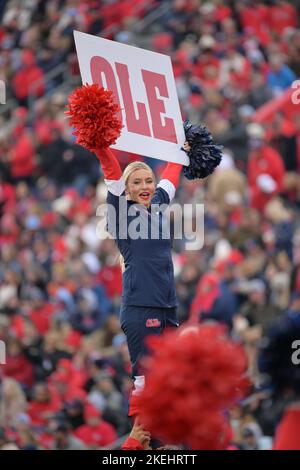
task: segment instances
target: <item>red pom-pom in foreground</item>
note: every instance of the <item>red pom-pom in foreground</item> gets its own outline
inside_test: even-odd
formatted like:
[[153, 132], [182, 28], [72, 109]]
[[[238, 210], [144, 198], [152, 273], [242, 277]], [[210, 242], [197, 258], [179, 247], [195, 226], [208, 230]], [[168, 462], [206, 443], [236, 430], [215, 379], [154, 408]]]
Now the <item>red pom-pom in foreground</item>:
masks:
[[149, 342], [152, 355], [145, 361], [146, 371], [146, 377], [145, 388], [139, 397], [140, 418], [145, 428], [166, 442], [173, 444], [182, 444], [191, 449], [203, 449], [210, 450], [227, 448], [230, 438], [230, 430], [225, 416], [226, 410], [245, 394], [246, 388], [245, 374], [247, 365], [246, 356], [241, 346], [229, 339], [224, 328], [218, 325], [204, 325], [200, 327], [181, 328], [175, 332], [168, 332], [160, 337], [152, 337]]
[[120, 135], [122, 126], [120, 108], [113, 100], [113, 93], [95, 84], [90, 85], [86, 84], [76, 89], [69, 95], [66, 115], [70, 117], [70, 125], [75, 128], [76, 143], [92, 151], [108, 147], [114, 144]]

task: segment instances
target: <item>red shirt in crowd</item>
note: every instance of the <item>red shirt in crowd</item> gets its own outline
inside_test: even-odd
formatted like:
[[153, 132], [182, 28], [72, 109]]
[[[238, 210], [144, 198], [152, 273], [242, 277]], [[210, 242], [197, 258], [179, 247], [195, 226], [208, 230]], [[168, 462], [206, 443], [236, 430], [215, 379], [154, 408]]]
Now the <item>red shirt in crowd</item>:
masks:
[[[277, 151], [270, 147], [265, 145], [265, 146], [258, 150], [250, 153], [248, 167], [248, 180], [250, 188], [250, 202], [251, 206], [259, 210], [263, 210], [268, 201], [275, 195], [281, 192], [283, 188], [283, 180], [285, 172], [284, 164], [280, 155]], [[276, 183], [276, 187], [274, 191], [270, 193], [265, 192], [258, 186], [257, 181], [258, 175], [267, 174], [271, 176]]]
[[40, 402], [33, 400], [29, 403], [28, 410], [28, 414], [32, 420], [32, 424], [36, 426], [39, 425], [46, 425], [48, 422], [48, 417], [52, 414], [58, 412], [61, 408], [61, 402], [57, 394], [51, 392], [51, 396], [49, 401], [45, 402]]
[[243, 29], [247, 29], [252, 31], [254, 35], [264, 47], [270, 42], [271, 38], [269, 32], [269, 28], [267, 27], [268, 21], [269, 9], [266, 5], [260, 4], [248, 6], [241, 6], [239, 13], [240, 19], [241, 24]]
[[11, 173], [14, 178], [27, 177], [32, 175], [35, 166], [34, 157], [34, 147], [31, 139], [29, 135], [24, 132], [20, 137], [12, 149], [11, 154]]
[[3, 368], [4, 376], [10, 377], [14, 379], [18, 382], [30, 388], [32, 387], [33, 383], [33, 367], [29, 360], [21, 353], [15, 356], [7, 355], [6, 359], [6, 363], [2, 366]]
[[13, 79], [12, 84], [13, 89], [15, 94], [18, 99], [23, 100], [27, 98], [31, 94], [35, 96], [39, 97], [43, 95], [45, 91], [44, 78], [44, 74], [41, 68], [37, 66], [33, 52], [29, 50], [24, 50], [22, 54], [22, 67], [18, 70]]
[[269, 8], [268, 19], [268, 23], [271, 30], [281, 35], [286, 27], [296, 28], [298, 20], [297, 15], [297, 11], [291, 3], [287, 2], [280, 2], [280, 4], [274, 5]]
[[15, 189], [11, 184], [4, 182], [0, 184], [0, 207], [3, 203], [3, 207], [4, 211], [6, 211], [13, 210], [16, 204], [16, 193]]
[[300, 408], [292, 408], [287, 410], [284, 414], [282, 419], [276, 431], [273, 447], [273, 450], [300, 450]]
[[97, 426], [91, 426], [86, 424], [81, 426], [76, 430], [74, 434], [87, 445], [105, 446], [113, 442], [117, 439], [117, 435], [115, 430], [112, 425], [102, 420]]
[[115, 295], [120, 296], [122, 292], [122, 273], [120, 265], [116, 265], [112, 266], [104, 266], [100, 272], [97, 278], [97, 282], [100, 282], [104, 287], [109, 298], [113, 298]]

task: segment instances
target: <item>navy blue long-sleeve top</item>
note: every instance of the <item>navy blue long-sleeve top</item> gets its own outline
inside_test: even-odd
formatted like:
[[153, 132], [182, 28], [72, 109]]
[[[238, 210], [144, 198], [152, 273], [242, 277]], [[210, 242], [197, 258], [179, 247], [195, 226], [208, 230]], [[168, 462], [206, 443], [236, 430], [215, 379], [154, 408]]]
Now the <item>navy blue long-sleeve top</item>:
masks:
[[109, 232], [115, 239], [121, 254], [124, 259], [125, 269], [123, 273], [122, 304], [126, 305], [151, 307], [170, 308], [177, 306], [172, 257], [171, 253], [172, 243], [169, 229], [168, 218], [165, 211], [175, 193], [175, 186], [166, 179], [161, 180], [154, 194], [149, 208], [130, 200], [126, 200], [123, 179], [116, 181], [106, 181], [108, 188], [107, 202], [108, 206], [107, 219]]

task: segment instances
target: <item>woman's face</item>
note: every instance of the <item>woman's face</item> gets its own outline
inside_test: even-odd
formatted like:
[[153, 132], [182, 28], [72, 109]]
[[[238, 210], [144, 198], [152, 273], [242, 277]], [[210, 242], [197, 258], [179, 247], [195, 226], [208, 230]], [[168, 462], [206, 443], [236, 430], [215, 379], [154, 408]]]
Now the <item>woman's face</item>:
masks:
[[149, 206], [155, 190], [155, 182], [151, 170], [141, 169], [136, 170], [129, 176], [127, 185], [126, 192], [130, 197], [134, 201], [147, 207]]

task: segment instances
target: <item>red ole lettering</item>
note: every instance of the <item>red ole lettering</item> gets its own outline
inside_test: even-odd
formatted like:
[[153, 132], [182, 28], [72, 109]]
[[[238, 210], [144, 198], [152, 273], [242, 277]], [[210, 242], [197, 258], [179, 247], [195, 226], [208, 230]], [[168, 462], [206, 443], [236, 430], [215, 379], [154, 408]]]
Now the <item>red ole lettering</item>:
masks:
[[169, 98], [169, 96], [166, 81], [164, 75], [142, 69], [142, 76], [144, 81], [148, 99], [152, 121], [153, 133], [155, 138], [175, 143], [178, 143], [173, 119], [165, 117], [165, 125], [162, 124], [161, 115], [166, 113], [163, 99], [157, 98], [156, 87], [162, 97]]
[[[169, 98], [166, 80], [164, 75], [142, 69], [142, 75], [147, 95], [151, 117], [154, 138], [174, 143], [178, 143], [173, 119], [168, 117], [164, 117], [164, 126], [161, 115], [166, 113], [164, 102], [164, 98]], [[128, 68], [126, 64], [116, 62], [115, 64], [121, 90], [126, 118], [126, 126], [128, 131], [134, 133], [151, 137], [151, 132], [147, 114], [146, 105], [140, 102], [136, 102], [138, 117], [136, 116], [134, 104], [130, 85]], [[121, 107], [116, 80], [113, 68], [107, 60], [99, 56], [94, 56], [90, 62], [92, 81], [97, 84], [112, 91], [115, 99]], [[106, 83], [102, 82], [105, 76]], [[160, 97], [156, 96], [159, 92]], [[121, 117], [122, 120], [122, 113], [120, 113]]]
[[[91, 60], [90, 65], [92, 78], [92, 82], [100, 86], [108, 89], [112, 91], [114, 99], [119, 105], [121, 108], [120, 101], [116, 81], [115, 77], [114, 72], [109, 62], [105, 59], [99, 56], [94, 56]], [[106, 84], [103, 83], [103, 74], [105, 77]], [[120, 112], [121, 121], [122, 119], [122, 112]]]
[[124, 64], [115, 62], [116, 69], [118, 76], [122, 93], [123, 100], [126, 116], [126, 122], [128, 131], [146, 136], [151, 136], [150, 128], [145, 104], [140, 102], [136, 102], [138, 113], [138, 118], [136, 117], [135, 112], [129, 80], [129, 76], [128, 67]]

